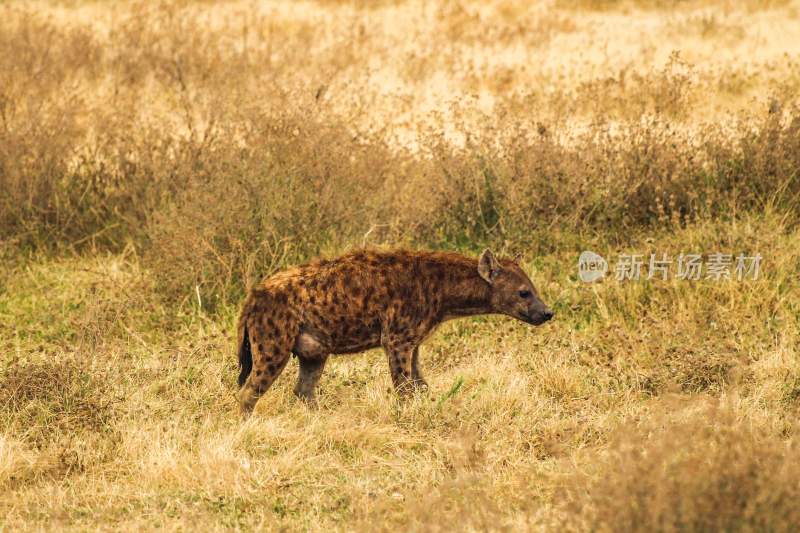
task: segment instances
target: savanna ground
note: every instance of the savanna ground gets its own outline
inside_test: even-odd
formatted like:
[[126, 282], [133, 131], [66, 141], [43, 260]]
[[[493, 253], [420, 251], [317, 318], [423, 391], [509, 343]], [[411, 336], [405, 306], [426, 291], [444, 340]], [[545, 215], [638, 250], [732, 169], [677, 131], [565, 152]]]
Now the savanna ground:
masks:
[[[800, 405], [800, 98], [800, 4], [796, 1], [639, 0], [375, 2], [204, 3], [2, 2], [0, 10], [0, 524], [2, 530], [309, 530], [788, 531], [800, 524], [800, 453], [797, 422]], [[291, 394], [297, 364], [293, 361], [245, 424], [237, 416], [234, 324], [246, 287], [282, 267], [362, 246], [452, 249], [476, 255], [486, 245], [505, 255], [518, 252], [557, 320], [535, 329], [499, 316], [447, 322], [422, 349], [429, 391], [401, 404], [390, 391], [387, 363], [379, 352], [330, 361], [322, 380], [319, 409], [302, 406]], [[760, 253], [764, 258], [757, 281], [663, 280], [580, 282], [576, 258], [586, 248], [613, 260], [622, 253]]]

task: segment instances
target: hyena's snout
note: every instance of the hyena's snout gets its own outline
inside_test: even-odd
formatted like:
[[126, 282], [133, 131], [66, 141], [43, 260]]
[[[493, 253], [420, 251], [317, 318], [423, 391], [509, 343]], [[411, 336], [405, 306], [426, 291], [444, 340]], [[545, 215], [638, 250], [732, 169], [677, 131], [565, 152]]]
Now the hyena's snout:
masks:
[[536, 295], [529, 299], [530, 300], [525, 311], [525, 315], [526, 321], [534, 325], [540, 325], [550, 320], [554, 317], [554, 311], [547, 305]]
[[554, 312], [548, 307], [542, 304], [542, 306], [533, 309], [529, 311], [528, 316], [530, 322], [535, 325], [540, 325], [550, 320], [554, 317]]

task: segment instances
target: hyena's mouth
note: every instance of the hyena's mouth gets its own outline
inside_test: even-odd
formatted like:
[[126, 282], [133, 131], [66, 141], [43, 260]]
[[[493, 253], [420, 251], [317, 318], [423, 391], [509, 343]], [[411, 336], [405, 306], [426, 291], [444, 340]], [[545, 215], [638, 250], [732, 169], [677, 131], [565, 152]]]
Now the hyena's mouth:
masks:
[[553, 318], [553, 312], [546, 312], [545, 313], [525, 314], [521, 314], [521, 319], [525, 322], [537, 326], [541, 325]]

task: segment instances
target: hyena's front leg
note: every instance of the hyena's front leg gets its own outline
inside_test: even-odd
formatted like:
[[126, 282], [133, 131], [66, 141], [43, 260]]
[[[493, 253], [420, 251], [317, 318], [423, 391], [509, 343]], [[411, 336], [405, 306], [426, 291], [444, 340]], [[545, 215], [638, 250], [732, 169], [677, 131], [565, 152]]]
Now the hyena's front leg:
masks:
[[412, 369], [411, 373], [412, 381], [412, 385], [417, 389], [425, 391], [429, 388], [427, 383], [424, 379], [419, 370], [418, 364], [419, 354], [419, 348], [418, 346], [413, 350], [412, 361]]
[[417, 344], [404, 339], [395, 337], [391, 335], [384, 335], [382, 339], [383, 348], [387, 354], [393, 383], [396, 391], [402, 396], [407, 395], [414, 390], [413, 367], [413, 355]]

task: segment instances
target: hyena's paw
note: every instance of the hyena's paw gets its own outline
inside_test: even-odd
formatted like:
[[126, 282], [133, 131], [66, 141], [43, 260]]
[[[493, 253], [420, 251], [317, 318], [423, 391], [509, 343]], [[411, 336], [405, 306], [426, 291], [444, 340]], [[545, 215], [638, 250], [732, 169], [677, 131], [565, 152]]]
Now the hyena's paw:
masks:
[[428, 385], [422, 378], [411, 378], [407, 379], [404, 379], [394, 387], [399, 398], [409, 398], [420, 393], [426, 393], [429, 389]]
[[415, 391], [422, 392], [429, 392], [429, 386], [425, 380], [421, 378], [416, 378], [411, 381], [411, 385]]
[[239, 403], [240, 410], [239, 408], [241, 418], [243, 421], [248, 419], [251, 415], [253, 411], [258, 398], [248, 387], [243, 387], [239, 392], [237, 396]]
[[319, 407], [316, 394], [313, 390], [310, 391], [300, 386], [296, 386], [293, 392], [296, 397], [303, 403], [309, 407], [315, 408]]

